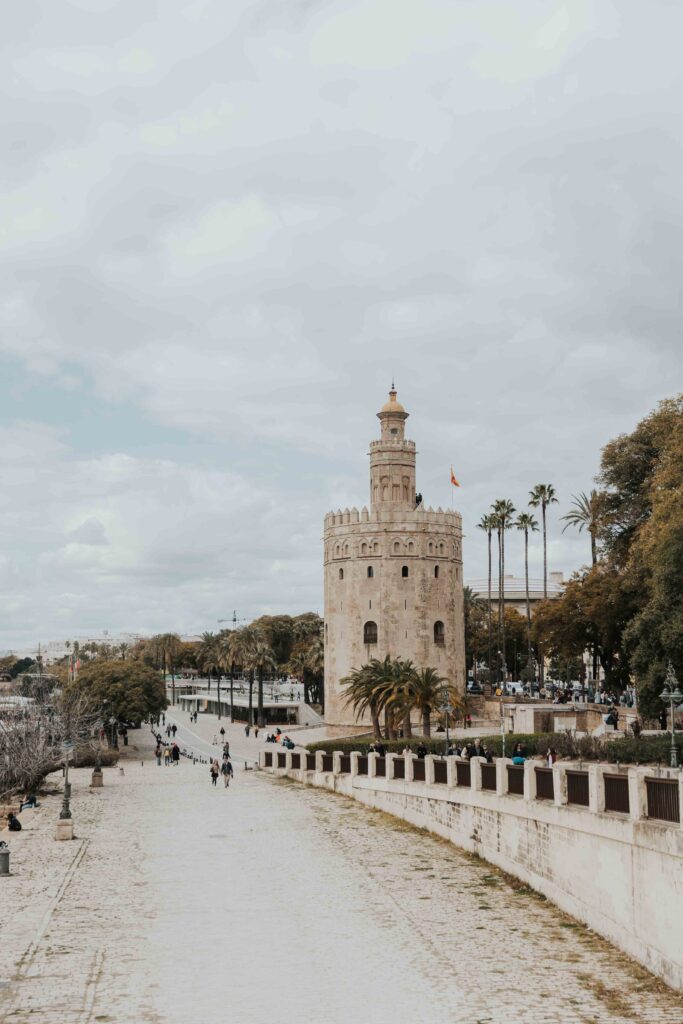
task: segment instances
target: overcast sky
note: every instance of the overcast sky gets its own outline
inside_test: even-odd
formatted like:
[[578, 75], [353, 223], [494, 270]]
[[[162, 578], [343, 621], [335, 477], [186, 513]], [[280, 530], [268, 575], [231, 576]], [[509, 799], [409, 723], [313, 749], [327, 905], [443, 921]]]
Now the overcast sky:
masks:
[[[215, 630], [218, 618], [322, 609], [322, 519], [328, 508], [368, 502], [367, 449], [392, 376], [409, 413], [408, 433], [419, 445], [418, 484], [428, 504], [450, 506], [449, 464], [463, 482], [454, 499], [464, 518], [466, 579], [486, 574], [485, 539], [474, 525], [498, 496], [523, 507], [533, 484], [552, 481], [562, 500], [551, 520], [550, 568], [570, 572], [588, 559], [588, 539], [559, 533], [572, 494], [590, 488], [602, 445], [681, 387], [682, 118], [681, 48], [683, 7], [676, 1], [449, 0], [194, 0], [23, 0], [5, 6], [0, 44], [0, 174], [0, 649], [101, 631]], [[522, 544], [516, 535], [508, 541], [510, 571], [522, 571]], [[533, 545], [531, 573], [541, 575], [541, 544]]]

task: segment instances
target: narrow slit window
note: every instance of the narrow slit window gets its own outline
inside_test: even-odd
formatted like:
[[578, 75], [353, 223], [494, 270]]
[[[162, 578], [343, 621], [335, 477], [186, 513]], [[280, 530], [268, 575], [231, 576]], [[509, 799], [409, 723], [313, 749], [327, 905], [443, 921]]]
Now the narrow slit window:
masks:
[[408, 578], [409, 574], [409, 567], [404, 565], [402, 568], [402, 578]]
[[367, 577], [369, 578], [373, 578], [374, 576], [374, 571], [373, 566], [368, 566], [367, 569]]

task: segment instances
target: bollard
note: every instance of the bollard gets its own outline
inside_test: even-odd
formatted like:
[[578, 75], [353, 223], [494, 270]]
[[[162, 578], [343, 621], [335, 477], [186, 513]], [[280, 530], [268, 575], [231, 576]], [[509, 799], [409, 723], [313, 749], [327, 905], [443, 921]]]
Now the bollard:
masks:
[[5, 842], [0, 841], [0, 876], [6, 875], [10, 875], [10, 851]]

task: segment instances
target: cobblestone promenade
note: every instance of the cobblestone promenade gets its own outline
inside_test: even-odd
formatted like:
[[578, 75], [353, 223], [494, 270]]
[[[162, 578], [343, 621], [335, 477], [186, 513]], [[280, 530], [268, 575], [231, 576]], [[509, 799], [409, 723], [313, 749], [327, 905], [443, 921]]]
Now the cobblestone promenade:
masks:
[[528, 892], [513, 889], [494, 870], [457, 852], [449, 845], [334, 795], [241, 770], [229, 790], [211, 788], [207, 767], [183, 761], [178, 768], [157, 767], [147, 750], [125, 762], [125, 774], [106, 768], [104, 790], [88, 791], [89, 772], [74, 772], [74, 814], [78, 840], [57, 844], [52, 838], [59, 797], [48, 797], [20, 835], [10, 836], [13, 877], [0, 879], [0, 1020], [9, 1024], [141, 1024], [173, 1021], [179, 1024], [261, 1024], [283, 1020], [303, 1024], [419, 1024], [438, 1020], [452, 1024], [495, 1024], [683, 1021], [683, 1003], [638, 967]]

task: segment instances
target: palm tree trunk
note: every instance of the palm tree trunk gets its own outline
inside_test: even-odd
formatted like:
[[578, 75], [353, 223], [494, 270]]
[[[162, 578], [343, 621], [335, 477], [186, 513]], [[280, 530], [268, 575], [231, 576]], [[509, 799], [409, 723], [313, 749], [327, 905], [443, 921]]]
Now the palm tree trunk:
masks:
[[258, 686], [257, 723], [259, 728], [263, 728], [264, 724], [263, 693], [263, 669], [258, 669]]
[[403, 726], [404, 734], [405, 738], [412, 738], [412, 726], [410, 714], [410, 711], [408, 711], [404, 718]]
[[422, 712], [422, 721], [423, 735], [428, 738], [432, 737], [431, 736], [431, 728], [430, 709], [425, 707]]
[[371, 715], [374, 738], [379, 742], [383, 739], [382, 734], [379, 717], [375, 708], [370, 708]]
[[530, 602], [529, 585], [528, 550], [528, 530], [524, 529], [525, 547], [525, 585], [526, 607], [527, 633], [527, 645], [528, 667], [530, 670], [532, 663], [531, 630]]
[[[543, 588], [544, 600], [547, 599], [547, 545], [546, 522], [546, 506], [542, 502], [542, 520], [543, 542]], [[538, 651], [540, 666], [540, 685], [544, 686], [545, 671], [543, 646], [540, 643]]]
[[488, 533], [488, 656], [489, 684], [491, 684], [493, 676], [492, 659], [492, 562], [492, 532], [489, 528]]
[[248, 713], [248, 724], [251, 725], [253, 724], [253, 694], [254, 674], [253, 670], [249, 670], [249, 690]]
[[[502, 628], [503, 596], [502, 561], [502, 532], [499, 526], [497, 533], [498, 543], [498, 619], [497, 644], [500, 645]], [[497, 680], [500, 684], [501, 670], [500, 659], [497, 655], [496, 659], [497, 671]]]
[[504, 524], [501, 533], [501, 642], [502, 660], [503, 682], [505, 684], [507, 680], [506, 648], [505, 625], [505, 601], [504, 584], [505, 562], [504, 540], [505, 534]]
[[230, 719], [231, 725], [234, 721], [234, 706], [233, 702], [234, 694], [234, 664], [231, 664], [230, 671]]

